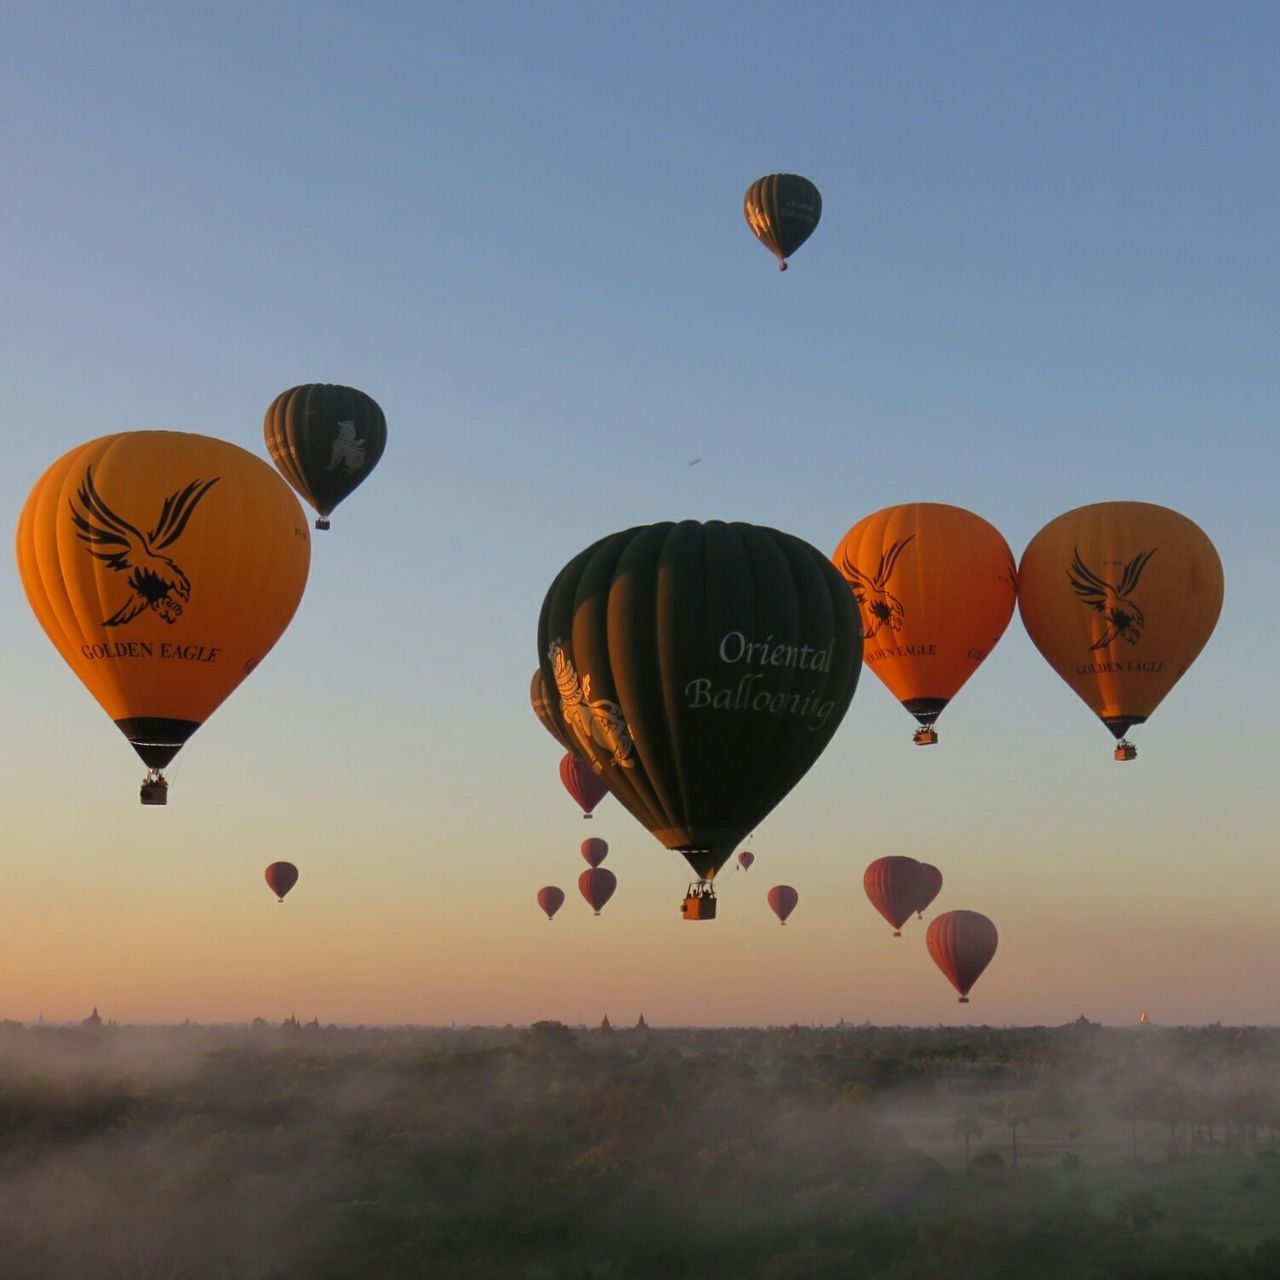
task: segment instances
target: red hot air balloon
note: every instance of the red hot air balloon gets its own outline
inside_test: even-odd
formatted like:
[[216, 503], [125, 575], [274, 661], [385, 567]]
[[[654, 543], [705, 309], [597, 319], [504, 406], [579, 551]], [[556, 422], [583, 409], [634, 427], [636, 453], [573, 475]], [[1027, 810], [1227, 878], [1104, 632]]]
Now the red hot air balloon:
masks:
[[613, 873], [607, 869], [593, 867], [582, 872], [578, 881], [579, 891], [597, 916], [613, 895], [615, 891], [617, 882]]
[[598, 868], [605, 859], [608, 853], [608, 847], [607, 842], [600, 838], [592, 837], [584, 841], [581, 846], [581, 854], [591, 868]]
[[901, 927], [917, 909], [922, 896], [921, 864], [911, 857], [891, 855], [873, 861], [864, 871], [863, 884], [867, 896], [875, 908], [893, 928], [895, 937], [901, 936]]
[[565, 897], [563, 890], [555, 886], [545, 886], [539, 890], [536, 896], [538, 905], [546, 914], [549, 922], [564, 903]]
[[288, 862], [281, 861], [270, 864], [264, 872], [266, 883], [277, 896], [279, 901], [283, 902], [284, 897], [295, 885], [299, 877], [299, 873], [295, 865]]
[[997, 948], [998, 934], [992, 920], [981, 914], [964, 909], [945, 913], [931, 921], [927, 931], [926, 942], [931, 957], [959, 993], [959, 1003], [968, 1003], [968, 993], [989, 964]]
[[778, 917], [781, 924], [785, 925], [787, 919], [798, 903], [798, 893], [794, 888], [788, 885], [778, 885], [773, 887], [768, 891], [767, 900], [770, 907]]
[[928, 908], [936, 898], [941, 890], [943, 883], [943, 877], [939, 869], [931, 864], [920, 863], [920, 893], [916, 908], [918, 918], [923, 918], [922, 914], [924, 910]]
[[560, 777], [567, 791], [584, 811], [584, 818], [591, 818], [593, 809], [608, 793], [608, 787], [582, 758], [569, 751], [562, 759], [560, 765]]
[[755, 859], [754, 855], [751, 851], [743, 850], [738, 855], [738, 863], [742, 870], [749, 870]]

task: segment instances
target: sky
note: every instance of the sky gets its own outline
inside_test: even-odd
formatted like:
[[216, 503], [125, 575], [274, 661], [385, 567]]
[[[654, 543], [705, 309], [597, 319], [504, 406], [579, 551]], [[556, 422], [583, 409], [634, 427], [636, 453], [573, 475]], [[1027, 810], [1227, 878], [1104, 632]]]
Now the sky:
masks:
[[[1277, 448], [1279, 10], [1265, 3], [811, 4], [787, 12], [757, 4], [25, 4], [0, 0], [0, 230], [6, 287], [0, 330], [6, 422], [0, 500], [12, 523], [46, 465], [77, 444], [113, 431], [160, 427], [223, 437], [265, 458], [261, 417], [278, 392], [305, 381], [359, 386], [384, 408], [389, 440], [381, 465], [316, 537], [305, 600], [277, 647], [178, 755], [166, 809], [139, 807], [140, 762], [39, 630], [12, 567], [0, 589], [6, 680], [0, 1017], [79, 1019], [94, 1005], [118, 1021], [516, 1022], [787, 1023], [1042, 1023], [1280, 1021], [1280, 870], [1275, 859]], [[1208, 648], [1135, 738], [1140, 759], [1117, 766], [1110, 736], [1037, 654], [1018, 619], [942, 718], [937, 748], [911, 746], [912, 720], [868, 671], [825, 755], [752, 836], [753, 870], [724, 873], [715, 924], [680, 920], [687, 870], [609, 797], [585, 823], [556, 776], [560, 752], [527, 703], [541, 599], [561, 565], [601, 535], [653, 520], [732, 519], [777, 526], [829, 552], [859, 518], [899, 501], [948, 501], [995, 523], [1016, 554], [1061, 511], [1116, 498], [1177, 508], [1209, 533], [1225, 564], [1225, 608]], [[888, 852], [935, 862], [946, 879], [935, 909], [980, 909], [998, 924], [1001, 948], [965, 1007], [930, 962], [919, 921], [897, 941], [861, 894], [862, 868]], [[783, 276], [745, 225], [741, 195], [756, 177], [778, 170], [806, 174], [823, 192], [822, 223]], [[605, 837], [620, 889], [598, 919], [575, 893], [585, 836]], [[273, 860], [295, 861], [302, 878], [282, 907], [261, 880]], [[772, 884], [795, 885], [800, 906], [782, 930], [764, 903]], [[540, 885], [561, 884], [570, 900], [550, 925], [533, 904]]]

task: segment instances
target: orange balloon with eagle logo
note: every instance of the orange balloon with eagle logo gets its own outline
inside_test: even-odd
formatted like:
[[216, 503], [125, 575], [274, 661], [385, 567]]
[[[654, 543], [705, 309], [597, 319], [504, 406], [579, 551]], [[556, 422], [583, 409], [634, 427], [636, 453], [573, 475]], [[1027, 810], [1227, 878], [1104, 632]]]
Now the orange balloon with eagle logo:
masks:
[[1117, 760], [1133, 760], [1137, 751], [1125, 736], [1131, 727], [1145, 722], [1204, 647], [1215, 627], [1223, 601], [1223, 570], [1215, 547], [1199, 525], [1174, 510], [1144, 502], [1115, 500], [1077, 508], [1054, 519], [1037, 533], [1025, 550], [1019, 569], [1020, 613], [1031, 639], [1052, 667], [1103, 722], [1118, 741], [1113, 753]]
[[130, 742], [149, 770], [142, 792], [143, 803], [164, 804], [168, 786], [160, 773], [197, 729], [260, 662], [283, 632], [300, 602], [310, 566], [310, 536], [302, 509], [282, 479], [263, 461], [235, 445], [205, 436], [169, 431], [132, 431], [101, 437], [71, 450], [50, 466], [31, 491], [17, 524], [17, 558], [25, 592], [37, 619], [64, 659]]
[[832, 556], [859, 606], [863, 629], [863, 660], [920, 724], [913, 741], [924, 746], [937, 742], [936, 719], [1002, 636], [1012, 615], [1017, 590], [1013, 556], [1004, 538], [990, 523], [966, 509], [941, 503], [909, 503], [886, 508], [862, 519], [847, 532]]

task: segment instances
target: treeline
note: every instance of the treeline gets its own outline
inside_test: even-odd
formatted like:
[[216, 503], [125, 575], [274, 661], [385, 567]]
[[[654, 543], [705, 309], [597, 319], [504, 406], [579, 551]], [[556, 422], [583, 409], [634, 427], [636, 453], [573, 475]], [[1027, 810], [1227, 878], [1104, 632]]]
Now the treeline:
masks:
[[[1280, 1273], [1280, 1237], [1236, 1249], [1172, 1221], [1150, 1194], [1103, 1206], [1068, 1176], [989, 1158], [965, 1172], [910, 1148], [886, 1117], [885, 1102], [977, 1083], [990, 1107], [1011, 1078], [1060, 1105], [1070, 1083], [1116, 1066], [1109, 1053], [1077, 1057], [1071, 1041], [1045, 1059], [1023, 1035], [883, 1030], [578, 1034], [554, 1022], [522, 1029], [454, 1034], [299, 1028], [158, 1033], [5, 1032], [0, 1041], [0, 1274], [10, 1280], [112, 1277], [165, 1280], [462, 1280], [647, 1280], [651, 1277], [777, 1280], [1049, 1277], [1131, 1280], [1271, 1280]], [[1267, 1139], [1239, 1166], [1280, 1207], [1280, 1159]], [[1258, 1040], [1248, 1061], [1265, 1066], [1272, 1047]]]

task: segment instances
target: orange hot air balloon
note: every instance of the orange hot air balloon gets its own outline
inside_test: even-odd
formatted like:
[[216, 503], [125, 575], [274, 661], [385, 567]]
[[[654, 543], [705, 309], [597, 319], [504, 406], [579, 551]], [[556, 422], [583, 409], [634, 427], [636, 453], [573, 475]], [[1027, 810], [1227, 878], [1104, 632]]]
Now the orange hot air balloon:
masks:
[[867, 896], [875, 908], [893, 928], [895, 937], [901, 936], [901, 927], [917, 909], [924, 889], [920, 863], [908, 856], [891, 855], [874, 860], [864, 871], [863, 884]]
[[863, 627], [864, 661], [921, 725], [913, 740], [922, 746], [936, 742], [935, 720], [1004, 633], [1015, 605], [1016, 585], [1012, 553], [1002, 535], [984, 519], [962, 508], [938, 503], [910, 503], [883, 509], [859, 521], [846, 534], [831, 557], [858, 601]]
[[917, 902], [916, 910], [918, 918], [923, 918], [923, 911], [929, 907], [939, 894], [943, 885], [943, 876], [939, 869], [931, 864], [920, 863], [919, 881], [920, 885], [920, 895]]
[[738, 863], [741, 869], [745, 871], [749, 870], [754, 863], [755, 857], [751, 851], [743, 850], [738, 855]]
[[538, 905], [546, 914], [549, 922], [564, 903], [565, 897], [563, 890], [556, 886], [546, 886], [538, 890], [536, 897]]
[[959, 993], [959, 1003], [968, 1003], [968, 993], [989, 964], [997, 948], [998, 934], [992, 921], [984, 915], [966, 910], [955, 910], [936, 917], [929, 925], [926, 936], [926, 943], [930, 956]]
[[235, 445], [205, 436], [165, 431], [137, 431], [105, 436], [73, 449], [53, 464], [34, 486], [19, 516], [16, 558], [29, 603], [55, 647], [149, 766], [142, 802], [164, 804], [167, 784], [159, 771], [272, 648], [298, 607], [309, 570], [310, 538], [301, 506], [280, 477], [264, 462]]
[[1048, 662], [1116, 737], [1115, 759], [1133, 759], [1137, 750], [1124, 738], [1129, 728], [1145, 722], [1206, 644], [1217, 622], [1223, 598], [1223, 568], [1212, 542], [1194, 522], [1173, 510], [1147, 503], [1117, 500], [1078, 508], [1056, 518], [1037, 533], [1024, 552], [1019, 570], [1021, 617], [1032, 640]]
[[608, 853], [608, 843], [602, 839], [593, 837], [583, 841], [580, 851], [583, 857], [591, 868], [599, 867], [605, 859]]
[[279, 902], [283, 903], [284, 897], [296, 884], [299, 877], [298, 869], [291, 863], [282, 861], [270, 864], [265, 871], [265, 880], [272, 891], [277, 895]]
[[616, 878], [612, 872], [604, 868], [589, 868], [581, 873], [578, 882], [579, 891], [597, 916], [613, 895], [617, 884]]
[[608, 787], [593, 770], [590, 765], [574, 752], [568, 752], [562, 759], [559, 767], [561, 779], [567, 791], [583, 810], [584, 818], [591, 818], [593, 809], [608, 793]]
[[766, 895], [768, 904], [783, 926], [798, 903], [798, 892], [792, 887], [788, 885], [779, 885], [771, 888]]

